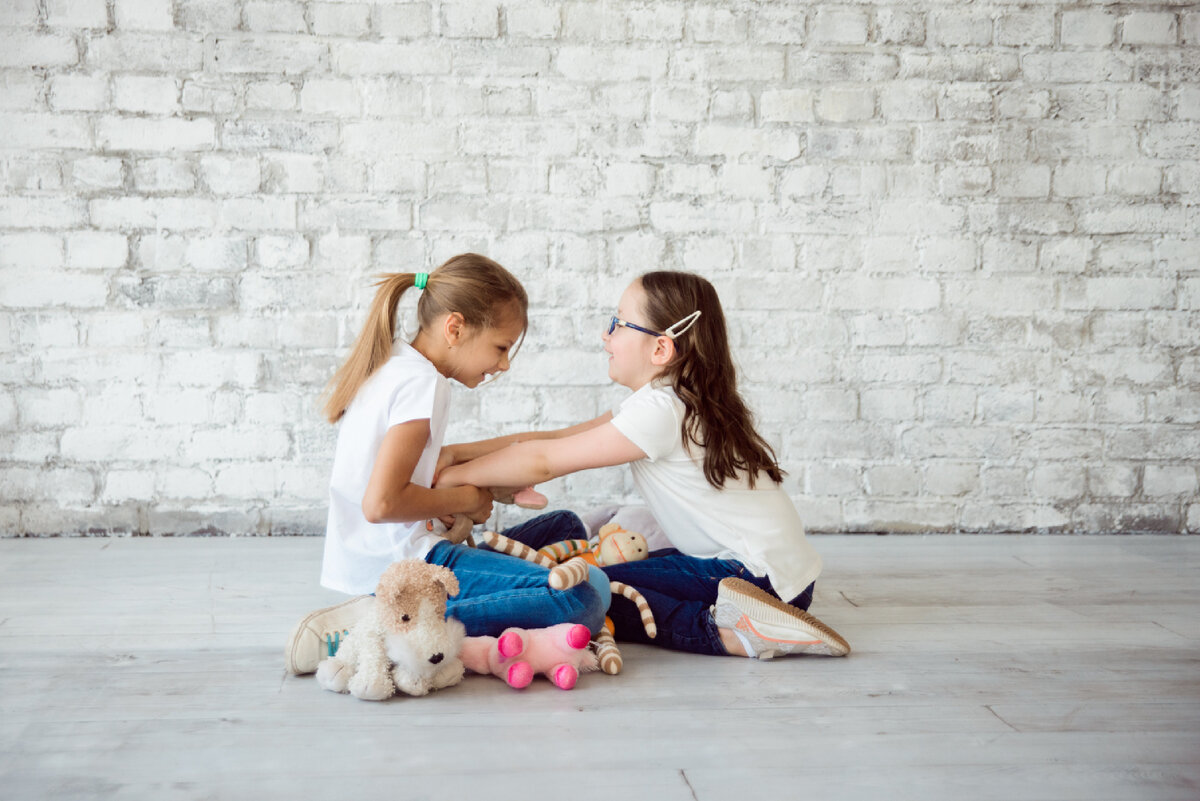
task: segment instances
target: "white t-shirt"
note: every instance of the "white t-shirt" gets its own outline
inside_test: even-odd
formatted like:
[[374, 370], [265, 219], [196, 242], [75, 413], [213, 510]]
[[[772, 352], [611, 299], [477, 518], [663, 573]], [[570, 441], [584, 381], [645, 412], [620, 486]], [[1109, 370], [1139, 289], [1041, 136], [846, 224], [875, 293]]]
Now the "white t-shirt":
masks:
[[[323, 586], [350, 594], [374, 593], [381, 574], [394, 561], [402, 559], [423, 559], [441, 537], [427, 531], [424, 522], [369, 524], [362, 511], [362, 501], [381, 444], [389, 427], [415, 420], [429, 420], [430, 433], [410, 482], [430, 488], [448, 422], [449, 384], [428, 359], [406, 343], [397, 343], [392, 358], [364, 383], [344, 414], [340, 424], [330, 485], [330, 499], [321, 580]], [[437, 532], [445, 529], [435, 522]]]
[[718, 491], [703, 476], [703, 450], [692, 442], [690, 453], [685, 447], [682, 429], [685, 407], [672, 388], [646, 384], [617, 406], [612, 422], [620, 432], [647, 454], [645, 459], [630, 463], [635, 484], [672, 544], [683, 553], [696, 557], [736, 559], [757, 576], [767, 576], [778, 595], [787, 602], [816, 580], [822, 566], [821, 559], [806, 538], [800, 517], [787, 492], [763, 475], [752, 490], [746, 481], [730, 479]]

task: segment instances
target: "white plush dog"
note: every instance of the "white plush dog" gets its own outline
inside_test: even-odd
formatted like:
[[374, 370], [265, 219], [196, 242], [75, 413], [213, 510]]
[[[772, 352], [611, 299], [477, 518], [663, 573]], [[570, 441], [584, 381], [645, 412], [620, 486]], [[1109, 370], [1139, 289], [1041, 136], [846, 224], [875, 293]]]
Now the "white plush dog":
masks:
[[461, 621], [445, 618], [447, 597], [459, 593], [458, 581], [451, 570], [416, 560], [404, 560], [391, 564], [380, 579], [372, 608], [351, 630], [334, 657], [323, 660], [318, 667], [316, 677], [321, 687], [336, 692], [347, 692], [362, 700], [385, 700], [397, 691], [416, 696], [459, 683], [464, 676], [464, 667], [459, 657], [465, 632]]

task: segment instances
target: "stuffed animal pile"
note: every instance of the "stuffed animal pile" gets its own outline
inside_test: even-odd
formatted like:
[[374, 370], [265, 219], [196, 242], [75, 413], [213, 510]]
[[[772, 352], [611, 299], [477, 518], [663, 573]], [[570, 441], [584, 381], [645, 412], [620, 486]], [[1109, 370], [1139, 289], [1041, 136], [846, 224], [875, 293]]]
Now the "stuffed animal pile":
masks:
[[597, 655], [588, 647], [591, 636], [586, 626], [567, 623], [536, 630], [510, 628], [497, 637], [466, 637], [463, 623], [445, 616], [448, 597], [459, 593], [458, 581], [451, 570], [415, 559], [393, 562], [381, 577], [372, 607], [343, 640], [335, 656], [321, 661], [316, 672], [317, 683], [323, 688], [365, 700], [383, 701], [397, 693], [419, 696], [460, 683], [466, 670], [497, 676], [514, 688], [526, 688], [537, 674], [546, 675], [559, 689], [573, 689], [580, 674], [599, 669]]

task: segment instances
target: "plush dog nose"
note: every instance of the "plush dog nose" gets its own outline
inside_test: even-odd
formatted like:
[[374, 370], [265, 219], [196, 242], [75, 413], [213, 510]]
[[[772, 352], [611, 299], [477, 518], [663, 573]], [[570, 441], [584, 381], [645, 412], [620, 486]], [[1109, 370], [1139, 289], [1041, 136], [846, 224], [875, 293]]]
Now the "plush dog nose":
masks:
[[433, 664], [439, 664], [444, 658], [444, 653], [437, 653], [429, 658], [429, 662]]

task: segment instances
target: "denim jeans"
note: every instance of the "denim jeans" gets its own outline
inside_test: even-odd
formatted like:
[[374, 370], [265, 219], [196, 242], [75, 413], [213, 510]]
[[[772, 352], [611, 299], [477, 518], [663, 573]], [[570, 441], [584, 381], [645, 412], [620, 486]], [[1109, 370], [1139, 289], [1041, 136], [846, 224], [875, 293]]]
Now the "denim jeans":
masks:
[[[460, 586], [459, 594], [448, 600], [447, 616], [458, 618], [464, 625], [468, 636], [497, 636], [509, 627], [540, 628], [567, 622], [584, 624], [592, 631], [598, 631], [604, 619], [604, 601], [597, 589], [587, 582], [565, 591], [552, 590], [548, 585], [548, 571], [539, 565], [485, 549], [456, 545], [443, 541], [438, 543], [426, 557], [427, 562], [449, 568], [454, 572]], [[505, 535], [515, 539], [528, 537], [552, 542], [569, 538], [586, 537], [587, 531], [577, 516], [570, 512], [559, 511], [543, 515], [503, 531]]]
[[[716, 601], [718, 586], [722, 578], [740, 577], [778, 598], [767, 577], [757, 577], [737, 560], [695, 558], [669, 548], [652, 552], [648, 559], [602, 568], [609, 578], [629, 585], [641, 592], [651, 607], [658, 631], [656, 638], [650, 639], [644, 631], [639, 613], [633, 603], [614, 593], [608, 613], [614, 623], [616, 640], [651, 644], [685, 652], [714, 655], [728, 655], [709, 610]], [[523, 531], [506, 530], [505, 535], [539, 549], [556, 540], [542, 538], [553, 533], [546, 529], [530, 529]], [[789, 602], [806, 611], [811, 603], [814, 586], [810, 587]]]

